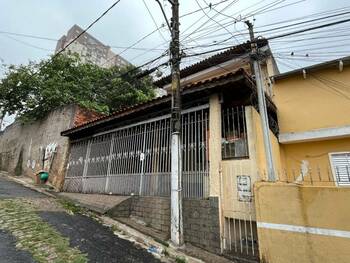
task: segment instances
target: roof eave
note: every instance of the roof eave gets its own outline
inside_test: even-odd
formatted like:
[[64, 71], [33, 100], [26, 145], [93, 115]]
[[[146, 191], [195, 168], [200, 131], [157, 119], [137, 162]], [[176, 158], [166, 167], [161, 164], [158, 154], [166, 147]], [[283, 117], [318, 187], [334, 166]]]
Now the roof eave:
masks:
[[274, 81], [288, 78], [289, 77], [295, 76], [303, 73], [304, 69], [307, 72], [312, 72], [324, 69], [326, 69], [334, 67], [339, 67], [339, 63], [341, 60], [344, 64], [344, 66], [349, 65], [350, 65], [350, 56], [346, 56], [348, 57], [343, 57], [338, 59], [332, 60], [306, 67], [301, 68], [276, 75], [271, 77]]

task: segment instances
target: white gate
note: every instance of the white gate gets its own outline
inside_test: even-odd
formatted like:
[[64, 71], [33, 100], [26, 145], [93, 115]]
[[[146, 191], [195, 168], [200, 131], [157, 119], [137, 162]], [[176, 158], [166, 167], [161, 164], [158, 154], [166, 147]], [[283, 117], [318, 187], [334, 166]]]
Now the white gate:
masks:
[[[108, 193], [124, 195], [136, 194], [147, 196], [170, 196], [170, 122], [170, 114], [154, 119], [116, 129], [102, 134], [98, 134], [91, 138], [71, 143], [71, 150], [64, 187], [65, 191], [72, 192], [95, 193]], [[182, 119], [183, 185], [183, 197], [188, 198], [202, 198], [208, 196], [209, 177], [208, 152], [208, 133], [209, 121], [208, 104], [182, 112]]]

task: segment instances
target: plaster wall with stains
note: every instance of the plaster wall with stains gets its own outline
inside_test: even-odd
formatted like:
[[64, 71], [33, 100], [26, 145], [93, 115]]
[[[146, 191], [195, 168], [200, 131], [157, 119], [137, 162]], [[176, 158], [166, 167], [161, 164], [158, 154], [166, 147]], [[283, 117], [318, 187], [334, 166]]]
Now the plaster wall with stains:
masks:
[[64, 179], [66, 163], [69, 153], [69, 139], [60, 135], [61, 131], [65, 130], [93, 118], [99, 116], [74, 105], [70, 105], [58, 108], [49, 113], [45, 118], [28, 124], [24, 124], [19, 121], [15, 121], [12, 125], [8, 126], [0, 135], [0, 170], [4, 170], [14, 175], [23, 175], [32, 177], [34, 179], [37, 172], [41, 170], [47, 169], [48, 165], [46, 161], [44, 166], [43, 159], [43, 150], [56, 145], [55, 150], [49, 171], [49, 181], [56, 189], [61, 189]]

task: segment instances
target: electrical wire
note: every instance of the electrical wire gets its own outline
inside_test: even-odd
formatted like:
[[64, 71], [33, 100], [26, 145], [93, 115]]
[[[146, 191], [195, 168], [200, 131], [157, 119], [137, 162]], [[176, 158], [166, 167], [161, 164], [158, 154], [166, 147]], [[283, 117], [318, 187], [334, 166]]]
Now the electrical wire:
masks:
[[[207, 20], [198, 27], [192, 31], [188, 34], [183, 36], [181, 40], [182, 41], [186, 40], [188, 37], [193, 35], [198, 30], [203, 27], [213, 19], [215, 19], [215, 16], [216, 18], [218, 14], [217, 14], [213, 16], [212, 15], [211, 19], [207, 19]], [[226, 6], [219, 11], [222, 12], [237, 2], [235, 1], [233, 1]], [[183, 34], [189, 29], [193, 27], [199, 21], [198, 19], [195, 23], [191, 24], [188, 28], [183, 31]], [[201, 18], [205, 17], [207, 15], [203, 15]]]
[[27, 34], [17, 33], [5, 31], [0, 31], [0, 34], [12, 35], [17, 36], [25, 37], [29, 38], [45, 40], [58, 42], [57, 41], [59, 40], [57, 39], [51, 38], [39, 36]]
[[[307, 74], [324, 85], [327, 89], [328, 91], [333, 93], [334, 94], [346, 99], [350, 100], [350, 97], [341, 90], [340, 90], [336, 87], [330, 85], [329, 82], [325, 81], [325, 79], [318, 76], [309, 72]], [[290, 68], [294, 68], [289, 66], [288, 65], [288, 64], [282, 61], [280, 61], [280, 63], [285, 65]], [[304, 68], [298, 65], [296, 66], [300, 69]], [[348, 85], [347, 89], [348, 92], [350, 88]], [[321, 88], [320, 86], [316, 86], [316, 87]]]
[[2, 36], [12, 40], [27, 46], [40, 50], [47, 51], [51, 52], [55, 50], [53, 50], [48, 49], [38, 46], [34, 45], [24, 41], [17, 39], [7, 35]]
[[80, 33], [74, 38], [63, 48], [55, 54], [52, 58], [53, 59], [62, 53], [71, 45], [85, 33], [94, 25], [101, 19], [112, 9], [122, 0], [118, 0], [115, 2], [106, 10], [96, 19], [91, 23]]
[[[112, 60], [113, 59], [117, 57], [134, 47], [141, 42], [147, 38], [152, 35], [160, 29], [156, 29], [144, 36], [135, 42], [131, 45], [127, 47], [117, 54], [113, 56], [107, 60], [102, 64], [102, 66], [106, 64]], [[148, 50], [147, 52], [149, 52]]]
[[[350, 10], [348, 6], [344, 8], [331, 10], [326, 12], [321, 12], [306, 16], [303, 16], [298, 18], [281, 21], [274, 23], [269, 24], [256, 27], [257, 28], [261, 28], [271, 26], [276, 24], [281, 25], [279, 24], [296, 21], [303, 19], [309, 18], [321, 15], [338, 14], [339, 14], [339, 11], [342, 11], [342, 14], [344, 10]], [[217, 31], [217, 26], [213, 27], [207, 27], [208, 29], [212, 28], [211, 31], [209, 31], [203, 35], [203, 34], [193, 39], [195, 39], [202, 38], [211, 33]], [[234, 18], [234, 21], [232, 21], [228, 23], [223, 23], [224, 26], [235, 24], [237, 20], [237, 18]], [[219, 20], [219, 22], [221, 22], [225, 20], [224, 18], [223, 20]], [[197, 32], [201, 31], [203, 30], [199, 30]], [[225, 34], [220, 34], [223, 35], [227, 35]]]
[[148, 6], [146, 2], [144, 1], [146, 0], [142, 0], [144, 5], [146, 8], [154, 24], [160, 35], [163, 39], [164, 41], [168, 41], [167, 40], [159, 29], [161, 28], [159, 27], [158, 27], [157, 23]]
[[266, 30], [256, 32], [257, 34], [261, 34], [262, 33], [274, 31], [287, 28], [287, 27], [291, 27], [298, 26], [304, 24], [313, 22], [317, 22], [323, 20], [331, 18], [335, 18], [339, 16], [342, 16], [350, 14], [350, 11], [346, 12], [343, 12], [338, 14], [330, 15], [322, 17], [309, 20], [296, 23], [287, 25], [281, 26]]
[[303, 29], [291, 32], [288, 32], [283, 34], [270, 36], [271, 37], [267, 37], [268, 40], [274, 40], [272, 39], [282, 38], [288, 36], [297, 34], [314, 30], [319, 29], [336, 25], [345, 23], [350, 22], [350, 19], [345, 19], [338, 21], [321, 25]]
[[[234, 36], [226, 27], [222, 25], [214, 19], [207, 14], [198, 1], [199, 0], [195, 0], [195, 1], [200, 8], [201, 8], [203, 12], [209, 19], [213, 21], [217, 24], [223, 29], [229, 33], [234, 39]], [[202, 1], [204, 1], [206, 5], [208, 5], [206, 1], [204, 0]], [[239, 42], [236, 38], [237, 43], [239, 43]]]

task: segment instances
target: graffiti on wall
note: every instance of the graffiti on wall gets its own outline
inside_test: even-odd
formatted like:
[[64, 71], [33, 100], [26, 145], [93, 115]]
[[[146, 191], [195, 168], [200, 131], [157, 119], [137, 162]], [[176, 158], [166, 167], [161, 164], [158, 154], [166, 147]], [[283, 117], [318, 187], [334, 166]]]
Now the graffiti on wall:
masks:
[[[47, 145], [39, 147], [39, 157], [37, 160], [31, 158], [31, 155], [29, 155], [29, 159], [27, 161], [27, 168], [34, 170], [38, 169], [46, 171], [50, 171], [54, 158], [54, 157], [57, 152], [57, 147], [58, 147], [57, 143], [51, 143]], [[31, 146], [30, 149], [31, 151]]]

